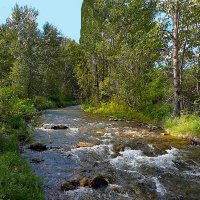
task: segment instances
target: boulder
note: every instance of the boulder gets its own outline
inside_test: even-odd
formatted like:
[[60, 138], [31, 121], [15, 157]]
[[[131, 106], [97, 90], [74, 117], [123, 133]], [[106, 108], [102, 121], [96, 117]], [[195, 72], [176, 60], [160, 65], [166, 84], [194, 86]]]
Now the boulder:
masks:
[[57, 130], [68, 129], [68, 126], [64, 124], [44, 124], [43, 127], [45, 129], [50, 129]]
[[109, 183], [106, 177], [100, 175], [98, 176], [97, 176], [93, 179], [91, 183], [91, 187], [94, 189], [99, 189], [100, 188], [107, 187]]
[[43, 151], [47, 150], [47, 149], [46, 145], [45, 145], [41, 143], [37, 142], [38, 143], [34, 143], [29, 146], [29, 150], [30, 149], [34, 151]]
[[51, 129], [57, 130], [62, 129], [68, 129], [68, 126], [66, 125], [59, 124], [57, 125], [52, 125]]

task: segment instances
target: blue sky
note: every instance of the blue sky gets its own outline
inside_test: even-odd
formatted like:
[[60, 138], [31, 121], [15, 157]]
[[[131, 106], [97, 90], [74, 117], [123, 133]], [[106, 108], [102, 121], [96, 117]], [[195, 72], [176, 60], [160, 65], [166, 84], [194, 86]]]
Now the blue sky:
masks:
[[80, 35], [81, 19], [81, 10], [82, 0], [0, 0], [0, 23], [5, 23], [6, 19], [7, 18], [11, 15], [12, 11], [12, 9], [17, 2], [20, 6], [27, 5], [34, 8], [39, 11], [38, 22], [40, 30], [41, 29], [44, 23], [48, 21], [54, 25], [66, 36], [77, 41], [78, 43]]

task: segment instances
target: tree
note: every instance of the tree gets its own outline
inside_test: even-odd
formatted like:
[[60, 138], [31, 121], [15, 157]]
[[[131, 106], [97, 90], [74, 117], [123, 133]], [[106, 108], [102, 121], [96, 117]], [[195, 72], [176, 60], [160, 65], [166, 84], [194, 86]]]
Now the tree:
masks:
[[194, 54], [195, 50], [198, 46], [197, 44], [199, 40], [197, 38], [199, 26], [199, 12], [200, 4], [195, 0], [188, 1], [182, 0], [171, 1], [171, 0], [165, 1], [159, 1], [160, 11], [163, 13], [164, 23], [163, 25], [165, 34], [167, 35], [168, 41], [168, 47], [171, 48], [172, 56], [173, 79], [174, 81], [174, 91], [173, 116], [180, 116], [180, 110], [184, 108], [184, 104], [183, 99], [184, 99], [182, 90], [183, 82], [184, 81], [183, 74], [184, 67], [188, 67], [189, 63], [191, 63], [191, 55]]
[[37, 76], [37, 70], [38, 62], [37, 64], [38, 35], [38, 31], [37, 26], [36, 19], [38, 12], [25, 6], [26, 7], [20, 7], [16, 5], [13, 10], [12, 16], [7, 20], [7, 26], [11, 35], [12, 35], [11, 42], [10, 50], [11, 54], [15, 60], [12, 67], [10, 75], [10, 79], [12, 80], [12, 86], [18, 95], [22, 97], [29, 97], [29, 98], [33, 96], [37, 87], [38, 87], [35, 83], [35, 79]]

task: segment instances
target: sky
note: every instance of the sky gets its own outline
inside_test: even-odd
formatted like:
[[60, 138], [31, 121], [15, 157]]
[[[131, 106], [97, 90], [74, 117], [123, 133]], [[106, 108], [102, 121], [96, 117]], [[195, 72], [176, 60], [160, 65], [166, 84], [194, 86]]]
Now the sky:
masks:
[[55, 26], [61, 31], [63, 35], [75, 40], [77, 42], [78, 42], [80, 37], [81, 19], [81, 10], [82, 0], [0, 0], [0, 24], [5, 23], [7, 18], [11, 15], [12, 11], [12, 9], [16, 4], [16, 3], [20, 6], [28, 5], [30, 7], [34, 8], [39, 11], [38, 21], [39, 27], [41, 30], [43, 26], [47, 21]]

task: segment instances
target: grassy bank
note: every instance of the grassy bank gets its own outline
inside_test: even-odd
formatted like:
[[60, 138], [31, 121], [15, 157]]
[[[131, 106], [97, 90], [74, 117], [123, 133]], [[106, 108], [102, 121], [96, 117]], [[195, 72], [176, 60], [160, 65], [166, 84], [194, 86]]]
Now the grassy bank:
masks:
[[19, 140], [23, 138], [23, 139], [28, 140], [31, 136], [31, 126], [33, 126], [35, 119], [40, 115], [39, 111], [35, 107], [33, 101], [29, 99], [21, 99], [16, 96], [9, 88], [1, 88], [0, 91], [0, 199], [3, 200], [40, 200], [44, 199], [44, 195], [42, 190], [40, 186], [40, 181], [34, 174], [31, 169], [28, 163], [20, 156], [19, 147]]
[[126, 105], [124, 104], [119, 104], [112, 102], [110, 103], [101, 103], [100, 105], [96, 106], [88, 105], [83, 105], [83, 111], [106, 116], [111, 116], [115, 118], [125, 119], [130, 120], [135, 120], [137, 121], [163, 125], [164, 127], [170, 134], [178, 136], [185, 136], [193, 138], [196, 137], [200, 138], [200, 117], [196, 115], [183, 115], [179, 118], [170, 118], [169, 116], [169, 112], [168, 110], [164, 108], [164, 109], [155, 110], [151, 113], [147, 113], [147, 114], [132, 109]]
[[196, 115], [184, 115], [179, 118], [170, 118], [166, 120], [165, 119], [164, 125], [166, 130], [171, 134], [179, 136], [181, 135], [191, 137], [195, 137], [200, 138], [200, 117]]
[[134, 110], [124, 104], [119, 104], [113, 102], [109, 103], [101, 103], [101, 104], [97, 106], [93, 106], [89, 104], [81, 106], [85, 112], [95, 113], [93, 114], [98, 114], [106, 116], [111, 116], [115, 118], [131, 120], [135, 120], [145, 122], [150, 122], [151, 120], [151, 118], [149, 116], [145, 115], [142, 113]]
[[19, 150], [19, 144], [18, 135], [16, 134], [12, 134], [6, 135], [1, 133], [0, 138], [0, 199], [5, 200], [9, 200], [7, 199], [14, 200], [43, 200], [44, 198], [43, 192], [40, 186], [39, 185], [39, 179], [35, 176], [30, 167], [24, 159], [20, 157]]
[[40, 181], [39, 180], [32, 171], [29, 165], [20, 155], [19, 149], [19, 145], [20, 139], [26, 140], [26, 141], [30, 139], [32, 134], [32, 128], [35, 124], [35, 122], [39, 115], [41, 110], [51, 108], [62, 107], [76, 104], [76, 102], [71, 100], [69, 101], [55, 102], [41, 96], [36, 96], [31, 99], [24, 99], [17, 97], [10, 87], [0, 88], [0, 200], [44, 200], [44, 195], [40, 185]]

